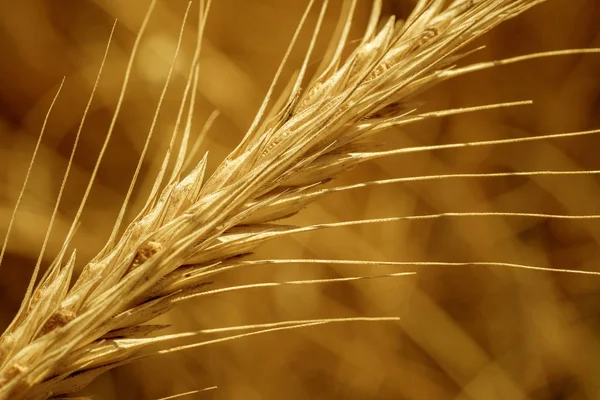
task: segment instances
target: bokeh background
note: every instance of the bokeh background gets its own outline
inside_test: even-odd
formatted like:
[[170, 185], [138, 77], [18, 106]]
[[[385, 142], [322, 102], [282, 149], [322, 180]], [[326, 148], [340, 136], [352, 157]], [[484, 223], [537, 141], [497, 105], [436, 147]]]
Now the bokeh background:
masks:
[[[152, 399], [216, 385], [219, 389], [188, 397], [202, 399], [526, 399], [569, 400], [600, 399], [600, 277], [515, 270], [504, 267], [379, 267], [292, 265], [256, 267], [220, 277], [215, 286], [286, 280], [337, 277], [418, 270], [417, 276], [341, 284], [257, 289], [194, 300], [160, 319], [174, 325], [171, 332], [291, 319], [357, 316], [401, 316], [399, 323], [346, 323], [263, 335], [137, 362], [105, 374], [85, 391], [98, 399]], [[148, 0], [26, 0], [0, 3], [0, 235], [3, 239], [44, 115], [63, 75], [67, 81], [52, 114], [0, 271], [0, 330], [7, 326], [18, 306], [39, 250], [80, 119], [115, 18], [118, 23], [105, 69], [76, 154], [73, 169], [44, 260], [46, 266], [57, 253], [82, 194], [112, 116], [130, 50], [148, 4]], [[600, 222], [480, 217], [392, 223], [305, 233], [264, 245], [256, 254], [262, 258], [318, 258], [411, 261], [497, 261], [600, 272]], [[422, 96], [424, 110], [532, 99], [532, 106], [439, 119], [388, 132], [377, 137], [387, 148], [527, 136], [600, 128], [600, 55], [579, 55], [526, 62], [470, 75], [442, 84]], [[209, 150], [209, 169], [214, 169], [250, 124], [307, 1], [303, 0], [214, 0], [204, 40], [195, 127], [197, 132], [213, 110], [222, 112], [201, 150]], [[573, 177], [466, 179], [389, 185], [331, 195], [289, 221], [298, 224], [454, 211], [512, 211], [575, 214], [600, 214], [600, 183], [596, 175]], [[74, 242], [80, 269], [106, 241], [142, 148], [171, 59], [187, 1], [159, 0], [138, 55], [121, 115]], [[394, 177], [443, 173], [600, 169], [599, 138], [586, 137], [395, 156], [363, 165], [333, 182], [339, 184]], [[487, 45], [463, 63], [566, 48], [600, 47], [600, 3], [595, 0], [551, 0], [506, 23], [471, 46]], [[194, 1], [186, 27], [183, 46], [134, 198], [129, 218], [142, 206], [172, 130], [194, 47], [198, 3]], [[312, 70], [326, 46], [342, 4], [337, 0], [331, 4]], [[359, 39], [369, 14], [370, 1], [360, 0], [351, 37]], [[406, 17], [415, 1], [385, 1], [384, 14]], [[288, 77], [299, 64], [308, 41], [307, 29], [285, 72]]]

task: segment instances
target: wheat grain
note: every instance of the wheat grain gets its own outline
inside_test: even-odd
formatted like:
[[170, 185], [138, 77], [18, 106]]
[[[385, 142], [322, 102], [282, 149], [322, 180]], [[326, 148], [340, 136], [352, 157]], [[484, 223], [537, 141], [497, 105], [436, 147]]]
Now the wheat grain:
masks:
[[[205, 180], [206, 156], [184, 177], [184, 172], [198, 146], [187, 152], [192, 126], [195, 87], [198, 81], [198, 53], [210, 3], [201, 5], [199, 39], [170, 146], [145, 206], [123, 233], [118, 235], [173, 70], [174, 60], [127, 194], [105, 248], [88, 264], [71, 288], [70, 283], [76, 253], [66, 254], [118, 116], [137, 49], [156, 1], [152, 2], [136, 41], [111, 125], [88, 186], [60, 255], [33, 291], [43, 252], [43, 248], [20, 311], [0, 339], [0, 399], [46, 398], [76, 391], [106, 370], [141, 358], [269, 332], [341, 322], [337, 319], [293, 321], [211, 330], [219, 332], [252, 328], [253, 332], [160, 350], [147, 350], [147, 346], [209, 332], [203, 331], [169, 335], [158, 335], [161, 325], [143, 325], [185, 299], [250, 288], [339, 282], [379, 277], [404, 276], [408, 273], [252, 284], [212, 290], [204, 289], [211, 275], [251, 264], [237, 259], [268, 240], [285, 235], [325, 228], [391, 221], [456, 217], [489, 217], [500, 216], [569, 219], [599, 219], [599, 215], [559, 215], [546, 213], [480, 212], [401, 216], [298, 227], [273, 222], [294, 214], [321, 195], [353, 187], [322, 189], [319, 185], [365, 161], [381, 157], [414, 152], [515, 143], [596, 134], [599, 130], [378, 151], [372, 150], [369, 135], [386, 128], [459, 113], [526, 104], [517, 102], [416, 114], [411, 110], [414, 97], [433, 85], [462, 74], [538, 57], [598, 51], [584, 50], [545, 53], [459, 68], [452, 65], [466, 54], [465, 46], [497, 25], [537, 4], [542, 0], [504, 0], [456, 1], [420, 0], [409, 18], [403, 22], [390, 18], [377, 30], [382, 2], [375, 1], [369, 23], [361, 42], [347, 60], [342, 62], [356, 1], [347, 1], [330, 48], [309, 84], [301, 90], [327, 7], [324, 0], [301, 68], [276, 104], [269, 109], [275, 87], [314, 1], [310, 2], [255, 119], [242, 141], [209, 178]], [[533, 171], [520, 174], [594, 174], [598, 171]], [[494, 265], [530, 269], [544, 269], [533, 266], [507, 263], [470, 262], [474, 265]], [[173, 147], [186, 109], [188, 111], [178, 152]], [[176, 153], [175, 165], [166, 185], [162, 185], [172, 153]], [[405, 179], [367, 182], [358, 186], [409, 181]], [[497, 176], [501, 174], [450, 175], [447, 178]], [[264, 260], [253, 263], [291, 263], [299, 260]], [[312, 260], [335, 263], [343, 260]], [[444, 179], [439, 176], [414, 179]]]

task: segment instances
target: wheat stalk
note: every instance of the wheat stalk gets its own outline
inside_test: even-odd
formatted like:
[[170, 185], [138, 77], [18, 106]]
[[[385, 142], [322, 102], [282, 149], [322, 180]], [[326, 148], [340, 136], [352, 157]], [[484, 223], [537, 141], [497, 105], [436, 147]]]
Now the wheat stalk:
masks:
[[[419, 1], [406, 22], [390, 18], [380, 23], [381, 1], [375, 1], [364, 37], [345, 62], [341, 56], [346, 47], [356, 0], [347, 0], [331, 44], [314, 77], [305, 85], [307, 70], [328, 4], [323, 0], [303, 64], [276, 103], [271, 106], [273, 93], [314, 1], [309, 3], [262, 105], [244, 138], [209, 178], [205, 179], [206, 155], [186, 174], [199, 146], [189, 146], [197, 82], [200, 44], [210, 5], [201, 2], [198, 42], [171, 142], [147, 202], [123, 233], [119, 233], [170, 79], [167, 79], [131, 185], [106, 246], [88, 263], [74, 285], [70, 285], [76, 255], [68, 250], [123, 101], [136, 51], [155, 4], [153, 0], [136, 41], [113, 120], [85, 194], [61, 252], [34, 288], [52, 221], [19, 313], [0, 339], [0, 399], [42, 399], [79, 390], [98, 375], [114, 367], [146, 357], [268, 332], [346, 321], [389, 320], [385, 318], [326, 319], [283, 322], [164, 335], [157, 333], [163, 326], [146, 323], [184, 300], [223, 292], [281, 285], [315, 284], [409, 275], [404, 273], [329, 279], [264, 283], [208, 290], [205, 286], [216, 274], [257, 264], [326, 262], [372, 264], [376, 262], [349, 260], [245, 260], [240, 258], [266, 241], [286, 235], [320, 229], [403, 220], [461, 217], [502, 216], [536, 218], [599, 219], [599, 215], [561, 215], [538, 213], [446, 213], [343, 222], [298, 227], [275, 222], [296, 213], [323, 195], [359, 187], [420, 180], [496, 177], [504, 174], [471, 174], [406, 178], [367, 182], [357, 185], [322, 188], [324, 183], [363, 162], [392, 155], [473, 146], [488, 146], [596, 134], [598, 130], [509, 139], [377, 151], [372, 135], [385, 129], [447, 115], [528, 104], [516, 102], [419, 114], [413, 103], [416, 95], [441, 82], [471, 72], [539, 57], [599, 51], [591, 49], [544, 53], [458, 68], [454, 64], [467, 54], [465, 46], [500, 23], [528, 9], [543, 0]], [[251, 331], [174, 348], [167, 343], [175, 339], [231, 330]], [[595, 174], [599, 171], [528, 171], [506, 175]], [[538, 269], [542, 267], [509, 263], [475, 262], [469, 264]], [[409, 263], [409, 265], [454, 265], [458, 263]], [[167, 166], [173, 157], [175, 165], [167, 179]], [[181, 130], [181, 144], [177, 150], [174, 145]], [[162, 350], [149, 349], [149, 345], [161, 344]], [[0, 257], [5, 253], [11, 224]], [[199, 138], [209, 130], [211, 118]], [[390, 265], [407, 265], [403, 262], [386, 262]], [[83, 115], [77, 138], [84, 127]], [[68, 168], [63, 180], [63, 188], [69, 174]], [[60, 201], [61, 189], [51, 222]], [[71, 165], [78, 142], [71, 153]]]

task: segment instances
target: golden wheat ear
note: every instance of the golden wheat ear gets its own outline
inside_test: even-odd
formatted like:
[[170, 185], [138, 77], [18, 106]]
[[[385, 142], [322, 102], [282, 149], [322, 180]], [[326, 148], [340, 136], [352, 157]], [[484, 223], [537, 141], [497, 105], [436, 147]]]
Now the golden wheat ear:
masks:
[[[189, 144], [194, 132], [193, 119], [199, 75], [199, 55], [210, 3], [200, 1], [197, 43], [169, 145], [149, 196], [138, 216], [120, 233], [121, 227], [165, 97], [181, 45], [185, 25], [192, 3], [188, 3], [172, 62], [152, 123], [123, 204], [106, 245], [85, 267], [79, 277], [71, 284], [76, 252], [68, 249], [119, 115], [138, 48], [156, 2], [152, 1], [134, 45], [114, 114], [87, 188], [59, 256], [35, 287], [43, 255], [96, 85], [85, 110], [41, 252], [19, 312], [0, 340], [0, 399], [45, 399], [78, 391], [106, 370], [144, 358], [271, 332], [340, 323], [397, 321], [397, 317], [358, 317], [281, 321], [211, 329], [167, 335], [159, 333], [166, 326], [149, 322], [187, 299], [242, 290], [355, 281], [367, 279], [411, 276], [413, 271], [344, 277], [256, 283], [212, 289], [206, 286], [225, 271], [240, 271], [255, 265], [315, 264], [412, 267], [471, 265], [598, 274], [590, 271], [559, 270], [502, 261], [476, 260], [445, 262], [312, 259], [278, 259], [248, 260], [243, 257], [265, 242], [279, 237], [322, 229], [336, 229], [354, 225], [445, 218], [473, 218], [600, 219], [600, 215], [568, 215], [526, 212], [447, 212], [296, 226], [279, 223], [322, 196], [370, 186], [425, 181], [549, 175], [562, 176], [598, 174], [598, 171], [532, 171], [436, 175], [368, 181], [359, 184], [324, 188], [323, 184], [361, 163], [378, 158], [425, 151], [443, 151], [466, 147], [495, 146], [596, 134], [599, 130], [549, 134], [541, 136], [410, 147], [384, 151], [376, 149], [377, 132], [429, 119], [470, 112], [529, 104], [523, 101], [428, 112], [414, 111], [415, 97], [433, 85], [467, 73], [539, 57], [600, 52], [590, 49], [549, 52], [457, 68], [454, 64], [469, 52], [464, 46], [502, 22], [541, 2], [537, 0], [421, 0], [405, 22], [391, 17], [380, 24], [381, 1], [375, 1], [363, 39], [345, 61], [341, 55], [347, 46], [356, 0], [345, 1], [331, 44], [311, 80], [306, 76], [329, 3], [323, 0], [302, 65], [277, 101], [272, 102], [280, 77], [315, 2], [310, 1], [256, 116], [243, 139], [210, 176], [206, 177], [207, 156], [194, 157], [217, 114], [210, 116], [194, 145]], [[28, 171], [0, 255], [4, 255], [14, 217], [27, 183]], [[172, 340], [192, 337], [191, 344], [174, 346]], [[198, 337], [216, 334], [226, 336], [203, 340]], [[33, 165], [42, 135], [31, 160]]]

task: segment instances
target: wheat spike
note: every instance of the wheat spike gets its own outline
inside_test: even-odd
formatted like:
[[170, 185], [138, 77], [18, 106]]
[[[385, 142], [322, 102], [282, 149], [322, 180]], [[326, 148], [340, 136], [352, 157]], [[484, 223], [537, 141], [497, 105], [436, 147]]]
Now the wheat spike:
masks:
[[[381, 130], [449, 115], [530, 104], [526, 101], [417, 113], [413, 98], [432, 86], [463, 74], [539, 57], [599, 52], [593, 49], [550, 52], [463, 67], [454, 66], [468, 51], [465, 46], [502, 22], [543, 1], [539, 0], [420, 0], [406, 22], [388, 18], [377, 30], [382, 4], [375, 0], [368, 26], [357, 48], [344, 60], [341, 55], [347, 46], [356, 0], [346, 1], [330, 46], [312, 79], [306, 85], [308, 69], [328, 7], [328, 0], [321, 1], [318, 16], [306, 53], [299, 70], [277, 102], [271, 101], [284, 67], [315, 2], [310, 1], [259, 111], [243, 139], [210, 176], [206, 178], [207, 154], [195, 163], [198, 144], [188, 145], [194, 129], [192, 119], [199, 76], [198, 55], [211, 1], [201, 2], [197, 45], [168, 150], [150, 194], [141, 211], [124, 231], [120, 231], [176, 62], [191, 4], [188, 4], [171, 67], [129, 189], [105, 247], [86, 265], [78, 279], [71, 285], [75, 254], [68, 249], [117, 120], [139, 44], [155, 5], [153, 0], [137, 37], [111, 124], [85, 193], [58, 259], [51, 266], [34, 289], [44, 249], [38, 259], [30, 286], [15, 320], [0, 338], [0, 399], [41, 399], [76, 392], [104, 371], [143, 358], [280, 330], [315, 327], [331, 323], [357, 323], [363, 321], [393, 321], [397, 318], [343, 318], [290, 321], [213, 329], [169, 335], [159, 334], [163, 326], [145, 324], [185, 300], [239, 290], [294, 285], [310, 285], [413, 275], [413, 271], [336, 278], [267, 282], [214, 289], [205, 287], [222, 272], [259, 264], [332, 263], [383, 265], [387, 262], [347, 260], [268, 260], [248, 261], [241, 258], [264, 242], [282, 236], [322, 229], [399, 221], [447, 218], [486, 218], [599, 219], [600, 215], [566, 215], [526, 212], [452, 212], [314, 224], [300, 227], [276, 222], [297, 213], [320, 196], [367, 186], [424, 180], [458, 179], [511, 176], [595, 174], [599, 171], [525, 171], [516, 173], [460, 174], [399, 178], [328, 188], [321, 185], [367, 160], [410, 153], [467, 147], [509, 145], [529, 141], [570, 138], [600, 133], [599, 129], [581, 132], [553, 133], [540, 136], [378, 150], [373, 135]], [[386, 265], [478, 265], [540, 270], [548, 269], [524, 264], [482, 261], [458, 263], [446, 262], [390, 262]], [[239, 330], [252, 331], [180, 346], [169, 345], [171, 340]], [[201, 141], [217, 115], [213, 114], [198, 137]], [[172, 156], [174, 165], [166, 184], [164, 180]], [[596, 273], [551, 269], [558, 272]], [[174, 144], [181, 133], [179, 149]]]

